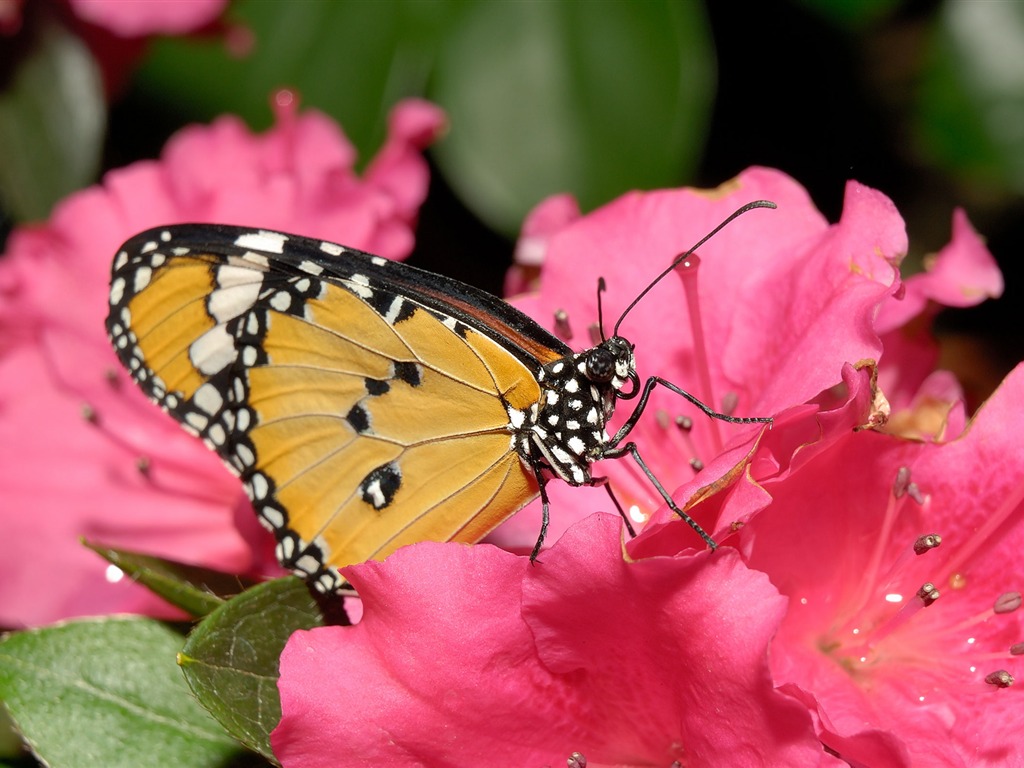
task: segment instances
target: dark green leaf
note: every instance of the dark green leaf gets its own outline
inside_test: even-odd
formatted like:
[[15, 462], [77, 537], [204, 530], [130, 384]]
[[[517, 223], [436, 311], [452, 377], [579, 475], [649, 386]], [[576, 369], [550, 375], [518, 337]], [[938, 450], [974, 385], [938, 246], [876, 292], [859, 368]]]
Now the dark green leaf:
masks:
[[85, 541], [86, 546], [164, 599], [195, 617], [205, 616], [223, 603], [225, 598], [238, 594], [254, 584], [253, 580], [203, 567], [194, 566], [136, 552], [105, 547]]
[[178, 766], [215, 766], [223, 764], [241, 749], [191, 696], [174, 658], [183, 641], [180, 635], [156, 621], [137, 618], [106, 618], [77, 621], [9, 635], [0, 642], [0, 695], [33, 752], [51, 768], [132, 768]]
[[714, 88], [714, 64], [702, 7], [694, 2], [651, 1], [640, 3], [560, 3], [480, 2], [468, 4], [446, 38], [428, 96], [447, 110], [451, 124], [450, 134], [435, 152], [446, 177], [467, 204], [489, 224], [513, 235], [527, 212], [544, 197], [558, 192], [573, 192], [584, 209], [595, 207], [630, 189], [678, 184], [692, 169], [702, 147]]
[[983, 183], [1004, 185], [1019, 193], [1024, 191], [1024, 82], [1019, 73], [1024, 72], [1024, 6], [1019, 3], [982, 2], [978, 3], [961, 2], [944, 4], [921, 86], [917, 134], [925, 153], [940, 165]]
[[296, 577], [287, 577], [262, 584], [225, 603], [200, 623], [190, 635], [179, 659], [187, 681], [200, 701], [226, 729], [240, 741], [269, 759], [274, 760], [268, 736], [280, 719], [281, 711], [277, 687], [279, 656], [293, 630], [320, 626], [324, 623], [322, 614], [305, 583]]
[[79, 39], [53, 20], [41, 17], [33, 27], [28, 52], [17, 61], [16, 70], [6, 89], [0, 95], [0, 193], [6, 208], [15, 218], [23, 220], [46, 219], [54, 203], [66, 195], [95, 181], [101, 155], [105, 125], [106, 107], [100, 73], [89, 51]]
[[251, 35], [252, 47], [246, 54], [231, 54], [221, 40], [169, 39], [159, 42], [141, 70], [137, 86], [180, 119], [205, 121], [226, 111], [240, 115], [253, 127], [266, 127], [270, 117], [268, 101], [272, 93], [281, 87], [297, 88], [304, 106], [318, 107], [338, 120], [365, 160], [385, 136], [387, 109], [404, 96], [422, 95], [436, 36], [448, 3], [400, 0], [342, 3], [320, 2], [265, 2], [245, 0], [231, 4], [231, 21]]

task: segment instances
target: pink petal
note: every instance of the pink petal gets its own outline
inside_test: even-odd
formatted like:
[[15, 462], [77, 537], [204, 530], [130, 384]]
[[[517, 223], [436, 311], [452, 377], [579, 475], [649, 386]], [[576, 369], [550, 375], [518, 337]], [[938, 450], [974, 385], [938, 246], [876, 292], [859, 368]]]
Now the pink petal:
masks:
[[882, 304], [875, 326], [882, 335], [885, 351], [881, 367], [881, 383], [896, 411], [908, 408], [912, 400], [920, 397], [919, 388], [935, 368], [939, 355], [938, 346], [931, 333], [930, 321], [942, 306], [955, 307], [973, 306], [987, 299], [1001, 296], [1003, 289], [1002, 275], [992, 256], [962, 210], [954, 211], [951, 242], [926, 262], [926, 272], [913, 275], [906, 280], [904, 296], [891, 298]]
[[535, 289], [541, 266], [544, 262], [551, 237], [581, 216], [577, 201], [571, 195], [563, 194], [550, 197], [540, 203], [529, 213], [524, 221], [514, 253], [514, 264], [507, 274], [504, 289], [505, 296], [515, 296]]
[[[573, 330], [572, 347], [581, 348], [591, 344], [587, 326], [597, 319], [596, 281], [602, 275], [609, 285], [603, 302], [608, 334], [624, 309], [678, 253], [697, 241], [742, 205], [758, 198], [775, 201], [779, 210], [751, 210], [701, 247], [698, 279], [710, 390], [704, 392], [682, 280], [669, 275], [629, 313], [620, 331], [635, 343], [639, 376], [661, 375], [719, 409], [730, 395], [735, 415], [768, 416], [814, 400], [842, 381], [844, 366], [879, 358], [882, 345], [872, 324], [879, 305], [898, 289], [897, 264], [907, 249], [903, 223], [889, 199], [851, 181], [842, 220], [830, 227], [814, 208], [804, 189], [778, 171], [754, 168], [715, 191], [672, 190], [629, 194], [553, 233], [548, 242], [539, 293], [521, 305], [545, 326], [552, 327], [555, 310], [565, 310]], [[655, 475], [670, 489], [715, 488], [750, 455], [763, 429], [713, 422], [671, 391], [656, 387], [645, 414], [631, 434]], [[663, 504], [649, 482], [626, 462], [603, 464], [597, 471], [608, 475], [622, 503], [648, 517]], [[677, 415], [693, 418], [693, 428], [683, 435], [673, 424]], [[571, 508], [569, 521], [594, 508], [592, 504]], [[612, 426], [624, 420], [630, 409], [623, 403]], [[705, 468], [697, 474], [690, 466], [693, 459]]]
[[[881, 736], [895, 751], [887, 764], [908, 765], [907, 754], [929, 766], [1008, 765], [1024, 761], [1014, 730], [1018, 714], [1012, 693], [984, 683], [985, 674], [1003, 668], [1020, 678], [1024, 667], [1008, 650], [1024, 633], [1020, 612], [992, 614], [992, 606], [998, 595], [1019, 590], [1024, 574], [1018, 554], [1024, 542], [1024, 455], [1020, 438], [1024, 424], [1019, 405], [1024, 394], [1024, 367], [1014, 371], [957, 440], [944, 444], [914, 442], [873, 432], [851, 433], [779, 483], [765, 483], [773, 503], [740, 531], [752, 567], [763, 570], [791, 602], [771, 650], [775, 683], [818, 703], [821, 739], [853, 764], [875, 765]], [[941, 597], [934, 605], [914, 611], [916, 590], [927, 581], [937, 586]], [[943, 545], [916, 557], [910, 548], [919, 535], [940, 533]], [[893, 490], [899, 468], [907, 467], [917, 490], [896, 496]]]
[[187, 33], [203, 27], [219, 18], [228, 5], [227, 0], [191, 0], [184, 2], [177, 0], [68, 0], [77, 17], [124, 37], [134, 37], [158, 34], [174, 35]]
[[578, 750], [593, 764], [666, 764], [683, 757], [688, 765], [712, 765], [726, 751], [740, 764], [756, 758], [767, 764], [833, 764], [810, 734], [806, 711], [768, 685], [765, 650], [783, 606], [766, 580], [729, 555], [628, 562], [622, 559], [619, 521], [599, 514], [576, 525], [537, 565], [490, 547], [426, 544], [404, 548], [384, 562], [354, 566], [346, 572], [363, 596], [365, 612], [361, 624], [295, 633], [281, 661], [282, 720], [271, 741], [285, 768], [334, 765], [342, 753], [348, 765], [480, 765], [496, 759], [508, 765], [556, 765]]

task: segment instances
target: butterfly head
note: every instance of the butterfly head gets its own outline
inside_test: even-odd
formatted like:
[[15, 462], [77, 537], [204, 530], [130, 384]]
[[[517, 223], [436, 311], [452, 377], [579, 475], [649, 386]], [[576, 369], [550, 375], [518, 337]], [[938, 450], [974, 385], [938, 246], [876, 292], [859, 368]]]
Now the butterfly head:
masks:
[[[620, 336], [613, 337], [582, 353], [582, 373], [593, 384], [598, 386], [609, 385], [619, 398], [628, 399], [634, 396], [637, 389], [638, 379], [635, 368], [634, 345]], [[633, 387], [627, 392], [622, 391], [626, 381], [633, 381]]]

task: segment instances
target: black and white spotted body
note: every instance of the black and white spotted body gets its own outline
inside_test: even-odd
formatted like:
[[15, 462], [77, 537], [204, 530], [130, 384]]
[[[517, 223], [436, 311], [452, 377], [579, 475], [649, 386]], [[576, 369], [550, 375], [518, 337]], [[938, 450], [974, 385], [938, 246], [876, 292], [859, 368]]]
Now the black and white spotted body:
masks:
[[524, 462], [529, 463], [541, 457], [557, 476], [573, 486], [591, 485], [590, 463], [604, 458], [610, 439], [605, 429], [625, 382], [636, 379], [633, 345], [621, 337], [613, 337], [594, 347], [545, 365], [537, 375], [543, 391], [540, 400], [519, 432], [518, 448]]

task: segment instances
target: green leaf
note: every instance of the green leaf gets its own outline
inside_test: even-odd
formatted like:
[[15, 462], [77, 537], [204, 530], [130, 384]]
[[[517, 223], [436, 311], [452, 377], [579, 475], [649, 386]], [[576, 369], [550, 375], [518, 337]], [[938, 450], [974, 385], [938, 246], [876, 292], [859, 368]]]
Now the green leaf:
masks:
[[448, 112], [452, 131], [434, 151], [440, 166], [464, 202], [489, 224], [513, 235], [527, 212], [545, 196], [571, 191], [587, 210], [630, 190], [678, 184], [693, 169], [704, 141], [714, 87], [714, 62], [702, 7], [696, 3], [653, 0], [641, 3], [563, 3], [479, 2], [468, 4], [446, 38], [428, 95]]
[[996, 184], [1024, 193], [1024, 77], [1024, 5], [1018, 3], [980, 2], [953, 2], [944, 4], [933, 39], [928, 64], [920, 87], [917, 138], [925, 154], [939, 165], [984, 184]]
[[316, 107], [339, 121], [365, 161], [385, 137], [387, 110], [405, 96], [421, 95], [433, 55], [435, 41], [448, 6], [446, 2], [415, 0], [379, 0], [375, 2], [268, 2], [245, 0], [232, 3], [230, 21], [237, 26], [235, 37], [251, 36], [251, 50], [233, 54], [220, 40], [166, 39], [158, 42], [137, 76], [138, 89], [179, 119], [206, 121], [226, 111], [240, 115], [251, 126], [262, 128], [270, 123], [269, 97], [282, 86], [297, 89], [304, 107]]
[[281, 710], [277, 687], [279, 657], [292, 631], [324, 625], [324, 618], [306, 583], [295, 577], [287, 577], [260, 584], [224, 604], [200, 623], [189, 636], [179, 659], [186, 678], [197, 698], [224, 727], [241, 742], [271, 760], [275, 760], [270, 746], [269, 735], [280, 719]]
[[241, 749], [193, 698], [174, 660], [183, 638], [157, 621], [135, 618], [106, 618], [78, 621], [8, 635], [0, 643], [0, 695], [34, 754], [52, 768], [133, 768], [177, 766], [215, 766], [223, 764]]
[[34, 33], [28, 43], [28, 50], [18, 61], [8, 86], [0, 96], [0, 195], [7, 210], [16, 218], [22, 220], [45, 220], [56, 201], [96, 180], [105, 129], [106, 106], [100, 72], [90, 53], [83, 43], [59, 24], [41, 13], [31, 28]]
[[197, 618], [207, 615], [221, 605], [226, 598], [236, 595], [255, 584], [254, 580], [200, 566], [195, 566], [132, 551], [106, 547], [85, 540], [83, 544], [159, 596]]

